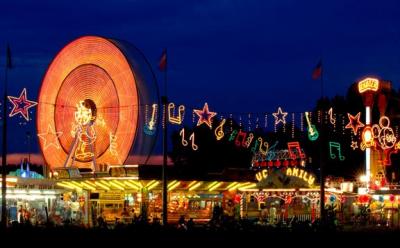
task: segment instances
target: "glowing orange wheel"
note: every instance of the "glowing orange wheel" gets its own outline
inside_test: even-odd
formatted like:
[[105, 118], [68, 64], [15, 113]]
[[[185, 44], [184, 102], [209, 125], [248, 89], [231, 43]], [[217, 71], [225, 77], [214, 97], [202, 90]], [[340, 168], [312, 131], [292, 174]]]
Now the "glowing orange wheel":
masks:
[[[104, 38], [92, 36], [85, 36], [70, 43], [59, 52], [50, 65], [44, 77], [39, 95], [39, 101], [37, 115], [37, 130], [41, 149], [47, 164], [53, 167], [63, 167], [73, 147], [83, 152], [89, 153], [93, 156], [77, 156], [73, 154], [75, 158], [74, 166], [82, 168], [90, 168], [93, 160], [98, 164], [119, 164], [125, 161], [134, 141], [137, 130], [139, 99], [134, 74], [125, 56], [115, 44]], [[77, 128], [76, 113], [81, 102], [89, 103], [93, 121], [90, 127]], [[77, 130], [81, 130], [87, 134], [77, 133]]]

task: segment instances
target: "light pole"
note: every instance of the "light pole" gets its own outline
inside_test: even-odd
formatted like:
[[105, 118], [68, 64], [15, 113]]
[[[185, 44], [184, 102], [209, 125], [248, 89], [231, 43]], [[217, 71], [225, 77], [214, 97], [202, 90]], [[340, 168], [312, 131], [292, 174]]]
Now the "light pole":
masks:
[[7, 219], [6, 194], [6, 188], [7, 168], [6, 170], [7, 162], [7, 113], [6, 115], [7, 109], [7, 85], [8, 69], [11, 68], [11, 58], [10, 49], [8, 45], [7, 47], [7, 58], [5, 70], [4, 90], [3, 105], [3, 112], [2, 119], [3, 117], [2, 136], [3, 134], [2, 141], [2, 171], [1, 169], [2, 177], [2, 183], [1, 187], [2, 195], [2, 201], [1, 224], [3, 228], [7, 228]]
[[27, 131], [26, 133], [27, 139], [28, 145], [27, 143], [28, 147], [28, 162], [30, 165], [31, 159], [30, 161], [31, 151], [31, 135], [30, 131]]
[[374, 102], [374, 97], [376, 93], [379, 89], [380, 84], [378, 79], [368, 77], [358, 82], [358, 91], [361, 95], [363, 99], [363, 103], [365, 107], [365, 116], [366, 114], [365, 123], [366, 127], [365, 128], [362, 135], [362, 142], [365, 147], [365, 161], [366, 179], [367, 189], [368, 191], [371, 178], [371, 148], [372, 144], [373, 136], [371, 128], [371, 115], [372, 109]]

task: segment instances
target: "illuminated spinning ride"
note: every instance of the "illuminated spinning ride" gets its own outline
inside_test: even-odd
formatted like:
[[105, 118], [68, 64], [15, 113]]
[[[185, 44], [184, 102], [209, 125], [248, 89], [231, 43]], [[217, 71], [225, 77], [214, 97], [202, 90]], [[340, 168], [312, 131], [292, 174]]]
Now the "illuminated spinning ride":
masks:
[[145, 85], [146, 77], [140, 72], [142, 68], [137, 61], [133, 61], [123, 42], [94, 36], [84, 36], [70, 43], [59, 52], [50, 65], [43, 80], [38, 99], [37, 128], [41, 149], [47, 163], [52, 167], [69, 167], [90, 168], [96, 170], [98, 164], [120, 164], [127, 160], [129, 154], [135, 144], [135, 140], [140, 139], [142, 143], [153, 143], [142, 139], [143, 135], [138, 133], [143, 129], [141, 124], [143, 117], [140, 103], [147, 104], [148, 94]]

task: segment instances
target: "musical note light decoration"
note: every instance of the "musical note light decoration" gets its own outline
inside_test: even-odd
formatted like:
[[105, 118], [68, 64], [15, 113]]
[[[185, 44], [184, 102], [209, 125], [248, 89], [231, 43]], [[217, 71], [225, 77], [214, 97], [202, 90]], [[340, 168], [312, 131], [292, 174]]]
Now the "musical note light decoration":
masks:
[[217, 128], [216, 128], [214, 132], [217, 140], [219, 141], [220, 140], [224, 137], [225, 133], [224, 134], [224, 130], [223, 128], [226, 121], [226, 119], [222, 119], [220, 123]]
[[[197, 146], [199, 145], [195, 144], [195, 133], [193, 132], [189, 137], [189, 141], [191, 141], [191, 146], [192, 150], [197, 151], [199, 147]], [[188, 146], [189, 143], [188, 142], [185, 138], [185, 130], [183, 127], [180, 132], [181, 140], [182, 145], [184, 146]]]
[[281, 107], [278, 107], [278, 111], [274, 113], [271, 114], [274, 116], [275, 120], [275, 126], [279, 124], [279, 123], [283, 123], [281, 124], [286, 125], [286, 117], [288, 114], [288, 112], [283, 112]]
[[188, 143], [185, 139], [185, 130], [183, 127], [180, 132], [181, 140], [181, 142], [183, 146], [187, 146], [188, 144]]
[[331, 107], [328, 111], [330, 123], [333, 125], [337, 124], [336, 123], [336, 119], [334, 118], [333, 117], [333, 108]]
[[243, 146], [241, 145], [245, 146], [246, 139], [247, 133], [241, 130], [240, 129], [237, 135], [236, 134], [235, 145], [238, 147]]
[[230, 135], [229, 139], [227, 140], [232, 141], [235, 139], [235, 138], [238, 132], [237, 130], [233, 130]]
[[[341, 147], [340, 143], [336, 142], [331, 142], [333, 141], [329, 142], [329, 146], [330, 156], [331, 159], [336, 159], [338, 157], [340, 161], [346, 160], [345, 159], [345, 158], [341, 153]], [[335, 154], [334, 149], [337, 151], [337, 155]]]
[[360, 118], [361, 112], [358, 112], [355, 116], [351, 115], [352, 114], [347, 113], [349, 121], [349, 122], [345, 127], [346, 129], [350, 129], [350, 127], [353, 131], [354, 135], [358, 135], [357, 134], [358, 129], [365, 126], [360, 120]]
[[8, 97], [9, 101], [13, 104], [13, 107], [10, 114], [9, 113], [9, 117], [12, 117], [18, 114], [20, 114], [24, 117], [26, 121], [30, 121], [29, 113], [29, 109], [37, 105], [39, 103], [27, 99], [27, 91], [24, 87], [19, 97], [9, 96]]
[[294, 160], [297, 159], [298, 155], [301, 159], [303, 159], [305, 158], [305, 154], [303, 153], [301, 149], [300, 144], [298, 141], [293, 141], [295, 142], [288, 142], [287, 145], [290, 158]]
[[264, 143], [262, 137], [258, 137], [258, 139], [257, 139], [259, 142], [259, 152], [264, 155], [268, 155], [267, 154], [269, 150], [269, 146], [268, 142], [265, 141]]
[[179, 105], [178, 110], [178, 112], [175, 116], [175, 104], [171, 102], [171, 103], [168, 104], [168, 119], [171, 124], [174, 124], [179, 125], [183, 122], [185, 107], [184, 105]]
[[208, 103], [206, 102], [204, 105], [202, 110], [193, 109], [194, 112], [199, 118], [197, 125], [198, 126], [202, 125], [203, 123], [207, 125], [211, 130], [212, 126], [212, 118], [217, 115], [217, 114], [218, 113], [209, 111]]
[[190, 139], [191, 143], [192, 150], [196, 151], [197, 149], [198, 151], [198, 145], [195, 144], [195, 134], [194, 132], [189, 136], [189, 141]]
[[251, 144], [253, 139], [254, 139], [254, 135], [253, 133], [249, 133], [245, 142], [243, 143], [245, 144], [242, 144], [244, 147], [249, 148]]

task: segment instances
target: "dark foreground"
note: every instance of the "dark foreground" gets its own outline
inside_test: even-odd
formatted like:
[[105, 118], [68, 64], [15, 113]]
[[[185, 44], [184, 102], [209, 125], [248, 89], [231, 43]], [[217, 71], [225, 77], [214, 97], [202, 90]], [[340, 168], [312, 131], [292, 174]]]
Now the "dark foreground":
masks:
[[202, 226], [189, 229], [179, 229], [174, 226], [165, 227], [145, 225], [147, 226], [134, 226], [118, 227], [114, 229], [105, 229], [95, 228], [89, 229], [70, 226], [64, 227], [41, 227], [19, 226], [0, 231], [1, 242], [27, 247], [66, 247], [88, 245], [92, 247], [138, 247], [138, 245], [144, 245], [152, 247], [166, 245], [163, 247], [197, 247], [201, 246], [210, 247], [221, 246], [225, 248], [229, 246], [252, 247], [256, 245], [269, 246], [273, 244], [283, 247], [294, 245], [298, 247], [329, 247], [353, 245], [378, 245], [391, 244], [397, 246], [400, 230], [387, 229], [381, 228], [377, 229], [337, 230], [328, 229], [324, 230], [310, 229], [284, 229], [265, 227], [256, 227], [237, 229], [232, 228], [218, 229], [210, 229]]

